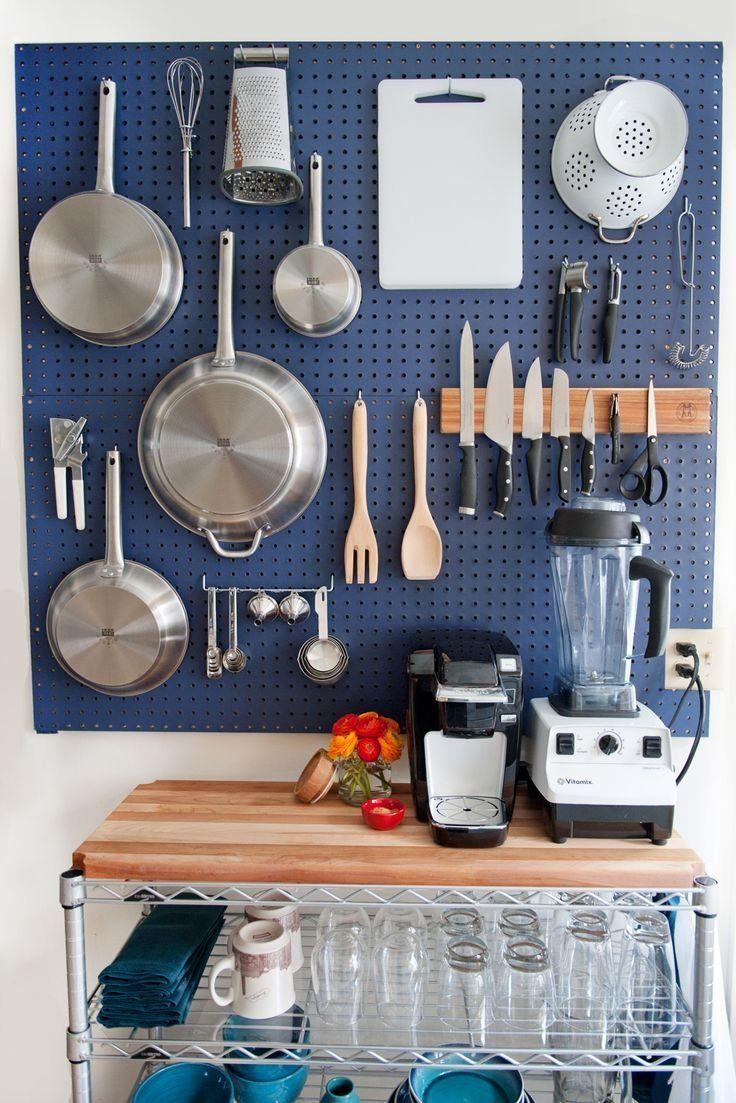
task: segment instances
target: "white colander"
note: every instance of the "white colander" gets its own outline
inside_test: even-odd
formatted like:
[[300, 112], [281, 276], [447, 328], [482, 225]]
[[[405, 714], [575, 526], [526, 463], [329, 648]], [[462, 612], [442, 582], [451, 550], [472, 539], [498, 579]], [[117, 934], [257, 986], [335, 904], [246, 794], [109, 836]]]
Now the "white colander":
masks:
[[[555, 186], [562, 201], [580, 218], [595, 225], [601, 240], [610, 244], [624, 244], [632, 240], [639, 226], [655, 216], [669, 204], [681, 182], [684, 166], [684, 150], [688, 132], [687, 114], [679, 98], [663, 85], [626, 76], [612, 76], [606, 80], [604, 88], [571, 110], [558, 131], [552, 150], [552, 173]], [[625, 237], [608, 237], [605, 230], [626, 231]], [[618, 81], [616, 89], [608, 87]]]

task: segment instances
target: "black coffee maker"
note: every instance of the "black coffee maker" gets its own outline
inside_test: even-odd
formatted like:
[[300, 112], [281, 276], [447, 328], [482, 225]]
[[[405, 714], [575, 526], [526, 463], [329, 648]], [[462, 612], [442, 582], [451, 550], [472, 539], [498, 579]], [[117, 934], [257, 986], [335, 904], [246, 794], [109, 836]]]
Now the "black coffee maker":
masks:
[[522, 666], [520, 656], [511, 641], [501, 633], [467, 631], [446, 637], [441, 648], [412, 651], [408, 660], [409, 701], [408, 720], [408, 748], [414, 804], [418, 820], [429, 823], [434, 841], [446, 846], [481, 847], [501, 845], [506, 838], [513, 809], [520, 748], [520, 723], [523, 704]]

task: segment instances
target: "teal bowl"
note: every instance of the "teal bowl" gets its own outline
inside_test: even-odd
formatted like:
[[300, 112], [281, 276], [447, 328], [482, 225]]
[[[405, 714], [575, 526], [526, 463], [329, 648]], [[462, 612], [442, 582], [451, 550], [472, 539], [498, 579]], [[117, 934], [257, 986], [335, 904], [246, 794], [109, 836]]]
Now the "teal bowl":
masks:
[[278, 1064], [277, 1058], [286, 1056], [285, 1049], [295, 1053], [298, 1058], [307, 1058], [308, 1048], [293, 1049], [301, 1042], [305, 1047], [310, 1041], [310, 1020], [301, 1007], [296, 1004], [282, 1015], [266, 1020], [252, 1020], [234, 1015], [230, 1015], [222, 1030], [223, 1040], [230, 1043], [240, 1043], [257, 1057], [263, 1058], [262, 1062], [227, 1066], [233, 1075], [241, 1079], [256, 1081], [280, 1081], [302, 1065], [290, 1059]]
[[[509, 1064], [509, 1069], [489, 1068], [482, 1064], [469, 1063], [474, 1059], [483, 1060], [488, 1055], [468, 1052], [451, 1053], [446, 1050], [422, 1055], [433, 1063], [413, 1067], [408, 1078], [410, 1103], [534, 1103], [525, 1091], [523, 1081], [520, 1073], [501, 1057], [492, 1058], [495, 1063]], [[464, 1057], [469, 1059], [468, 1063], [458, 1064]]]
[[239, 1075], [239, 1069], [249, 1069], [246, 1065], [241, 1066], [230, 1064], [227, 1069], [230, 1073], [237, 1103], [293, 1103], [302, 1091], [306, 1082], [309, 1070], [307, 1065], [300, 1065], [292, 1068], [279, 1079], [261, 1080], [253, 1080]]
[[131, 1103], [233, 1103], [234, 1095], [233, 1085], [224, 1068], [209, 1064], [181, 1062], [164, 1066], [152, 1074], [140, 1084], [132, 1098]]

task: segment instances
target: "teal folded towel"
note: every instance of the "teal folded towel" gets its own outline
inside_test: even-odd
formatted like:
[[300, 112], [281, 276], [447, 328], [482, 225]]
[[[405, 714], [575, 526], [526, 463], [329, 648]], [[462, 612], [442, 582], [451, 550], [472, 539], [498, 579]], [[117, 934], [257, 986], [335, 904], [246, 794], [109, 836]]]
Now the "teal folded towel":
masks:
[[160, 905], [138, 924], [119, 954], [100, 974], [99, 979], [103, 987], [99, 1022], [108, 1027], [145, 1027], [159, 1025], [174, 1025], [184, 1021], [210, 955], [224, 922], [225, 909], [206, 906], [178, 905]]

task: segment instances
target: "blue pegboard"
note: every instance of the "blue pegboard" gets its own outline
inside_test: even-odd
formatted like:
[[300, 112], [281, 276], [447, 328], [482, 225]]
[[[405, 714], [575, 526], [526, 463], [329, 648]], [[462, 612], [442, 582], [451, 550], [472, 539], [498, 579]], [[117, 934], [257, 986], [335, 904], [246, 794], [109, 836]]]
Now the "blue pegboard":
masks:
[[[218, 190], [234, 43], [20, 45], [16, 52], [18, 159], [28, 542], [35, 719], [38, 731], [91, 729], [323, 731], [342, 712], [365, 706], [403, 716], [405, 655], [416, 642], [442, 638], [443, 625], [493, 626], [516, 640], [525, 662], [527, 695], [546, 693], [554, 673], [553, 622], [543, 530], [556, 501], [552, 486], [552, 447], [545, 442], [546, 495], [532, 508], [517, 447], [517, 495], [509, 522], [492, 519], [491, 449], [478, 437], [480, 510], [475, 521], [457, 515], [458, 439], [438, 434], [438, 388], [457, 385], [459, 336], [466, 316], [474, 329], [478, 384], [484, 383], [492, 354], [505, 339], [510, 342], [519, 386], [534, 355], [542, 355], [545, 384], [550, 382], [552, 314], [560, 256], [588, 258], [594, 286], [587, 303], [582, 364], [568, 366], [572, 386], [643, 386], [652, 372], [658, 385], [716, 386], [716, 358], [684, 377], [669, 368], [662, 349], [672, 333], [684, 333], [684, 304], [673, 264], [673, 225], [687, 193], [700, 219], [698, 338], [717, 345], [720, 216], [721, 46], [715, 43], [291, 43], [289, 91], [298, 167], [303, 176], [312, 149], [325, 157], [325, 238], [353, 258], [364, 282], [361, 312], [346, 333], [317, 343], [286, 330], [271, 305], [271, 276], [280, 257], [307, 236], [306, 202], [282, 208], [247, 208], [231, 204]], [[217, 233], [227, 225], [238, 234], [235, 307], [236, 345], [281, 363], [305, 383], [320, 404], [329, 437], [328, 471], [320, 493], [306, 515], [241, 565], [218, 560], [205, 544], [164, 516], [146, 490], [135, 459], [137, 424], [146, 396], [171, 367], [215, 344]], [[524, 84], [524, 277], [520, 289], [501, 292], [386, 292], [377, 285], [376, 88], [383, 77], [518, 76]], [[125, 349], [99, 348], [77, 339], [45, 316], [30, 288], [27, 269], [28, 243], [40, 216], [59, 198], [95, 184], [98, 81], [105, 76], [118, 82], [116, 186], [154, 209], [174, 231], [183, 254], [186, 286], [172, 322], [148, 342]], [[683, 185], [671, 206], [615, 253], [625, 272], [616, 363], [600, 364], [598, 336], [605, 302], [608, 249], [559, 203], [550, 180], [549, 157], [555, 131], [569, 109], [600, 87], [609, 74], [624, 72], [663, 81], [679, 94], [691, 120]], [[47, 649], [44, 622], [49, 595], [62, 576], [76, 565], [102, 555], [104, 452], [116, 444], [123, 452], [126, 554], [159, 570], [178, 588], [190, 614], [193, 638], [181, 671], [155, 693], [128, 699], [96, 695], [62, 674]], [[337, 584], [329, 606], [333, 630], [348, 644], [351, 667], [337, 687], [318, 688], [305, 681], [296, 668], [296, 653], [315, 622], [291, 628], [280, 622], [256, 630], [241, 616], [242, 640], [251, 657], [246, 673], [209, 683], [204, 676], [205, 608], [200, 576], [222, 585], [314, 586], [335, 571]], [[667, 501], [642, 516], [652, 533], [652, 553], [676, 570], [672, 623], [697, 627], [711, 624], [715, 455], [712, 437], [679, 436], [660, 441], [671, 479]], [[405, 581], [398, 552], [411, 498], [411, 412], [416, 387], [421, 387], [430, 407], [430, 498], [446, 547], [442, 573], [434, 584]], [[352, 403], [360, 385], [368, 402], [371, 434], [369, 496], [382, 558], [378, 587], [346, 587], [342, 582], [342, 544], [352, 506], [348, 436]], [[82, 533], [55, 518], [47, 418], [86, 415], [88, 529]], [[192, 228], [181, 229], [180, 142], [164, 83], [167, 62], [185, 53], [200, 58], [207, 80], [192, 164]], [[634, 664], [641, 698], [668, 720], [676, 695], [662, 692], [662, 662]], [[599, 489], [616, 489], [603, 427], [599, 427]], [[643, 441], [625, 436], [623, 463], [629, 462]], [[679, 727], [689, 731], [692, 706]]]

